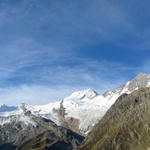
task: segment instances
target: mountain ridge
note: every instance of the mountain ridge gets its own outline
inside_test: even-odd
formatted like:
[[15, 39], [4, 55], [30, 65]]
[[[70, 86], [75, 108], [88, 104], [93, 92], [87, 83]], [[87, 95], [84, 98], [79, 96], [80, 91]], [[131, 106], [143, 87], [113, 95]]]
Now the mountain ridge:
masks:
[[140, 89], [133, 92], [129, 94], [124, 94], [117, 99], [116, 101], [106, 113], [102, 119], [97, 123], [91, 131], [86, 138], [86, 139], [82, 145], [78, 148], [76, 149], [81, 150], [136, 150], [149, 150], [150, 148], [150, 142], [149, 144], [150, 136], [150, 103], [150, 88], [140, 88]]
[[[25, 116], [18, 116], [14, 119], [10, 122], [2, 126], [0, 126], [0, 146], [5, 145], [9, 143], [12, 143], [12, 147], [19, 147], [26, 142], [32, 140], [32, 138], [36, 137], [46, 132], [47, 132], [51, 133], [51, 137], [53, 137], [54, 141], [62, 141], [64, 140], [69, 143], [66, 147], [72, 147], [69, 149], [73, 149], [73, 147], [79, 145], [82, 141], [84, 138], [84, 137], [70, 130], [60, 126], [58, 126], [52, 121], [45, 118], [35, 116], [28, 112], [27, 112], [23, 115]], [[50, 148], [53, 144], [53, 141], [49, 141], [49, 146]], [[17, 117], [22, 117], [22, 119], [20, 121]], [[24, 121], [21, 121], [25, 119], [25, 123]], [[55, 135], [54, 137], [52, 136]]]
[[[18, 108], [19, 109], [9, 112], [0, 112], [0, 117], [3, 118], [10, 116], [9, 117], [16, 115], [17, 115], [22, 111], [21, 107], [22, 107], [33, 114], [37, 116], [45, 117], [46, 118], [51, 120], [57, 124], [58, 125], [66, 127], [71, 129], [76, 132], [80, 134], [87, 135], [87, 134], [98, 121], [103, 117], [106, 112], [114, 103], [119, 96], [125, 93], [129, 94], [134, 91], [140, 89], [138, 88], [149, 87], [150, 85], [150, 74], [139, 73], [135, 78], [121, 86], [113, 90], [103, 93], [105, 94], [99, 95], [98, 93], [91, 89], [82, 90], [80, 91], [74, 92], [69, 96], [60, 101], [43, 105], [37, 105], [33, 106], [25, 104], [21, 104]], [[0, 125], [1, 123], [1, 119], [0, 120]]]

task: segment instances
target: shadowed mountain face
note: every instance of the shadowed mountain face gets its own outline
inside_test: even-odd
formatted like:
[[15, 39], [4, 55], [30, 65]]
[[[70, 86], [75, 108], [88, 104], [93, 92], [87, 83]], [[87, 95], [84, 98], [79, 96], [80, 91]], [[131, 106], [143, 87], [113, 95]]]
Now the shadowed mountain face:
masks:
[[61, 131], [58, 136], [56, 133], [55, 133], [51, 131], [47, 131], [41, 134], [36, 137], [33, 138], [26, 142], [17, 149], [20, 150], [62, 150], [73, 150], [73, 148], [80, 145], [84, 138], [73, 132], [69, 130], [61, 130]]
[[14, 146], [14, 145], [10, 143], [8, 143], [0, 145], [0, 150], [16, 150], [16, 146]]
[[[65, 127], [70, 129], [78, 133], [87, 134], [100, 119], [106, 114], [104, 118], [94, 128], [90, 133], [86, 139], [85, 143], [78, 149], [89, 150], [94, 149], [111, 150], [133, 150], [129, 147], [135, 147], [138, 149], [137, 145], [146, 148], [150, 145], [144, 143], [142, 146], [140, 139], [149, 140], [148, 138], [145, 139], [145, 134], [143, 135], [140, 133], [142, 132], [149, 131], [149, 100], [149, 89], [144, 89], [136, 91], [137, 89], [150, 86], [150, 74], [145, 74], [139, 73], [134, 79], [118, 88], [108, 92], [102, 95], [98, 95], [95, 91], [89, 89], [72, 93], [69, 97], [65, 98], [61, 101], [41, 106], [32, 106], [25, 104], [20, 104], [17, 108], [9, 107], [3, 104], [0, 109], [0, 145], [6, 146], [10, 146], [14, 147], [13, 145], [20, 146], [20, 148], [25, 149], [42, 149], [44, 146], [44, 149], [60, 149], [61, 146], [65, 149], [71, 149], [76, 146], [80, 144], [83, 138], [76, 134], [72, 133], [67, 129]], [[106, 113], [106, 112], [111, 106], [111, 109]], [[51, 132], [56, 137], [51, 136]], [[128, 94], [121, 95], [126, 92]], [[116, 101], [116, 102], [113, 106], [111, 105]], [[115, 100], [119, 97], [119, 100]], [[22, 143], [26, 143], [25, 145]], [[130, 142], [130, 146], [128, 145]], [[121, 97], [118, 96], [122, 95]], [[11, 143], [14, 145], [9, 144]]]
[[18, 118], [17, 116], [20, 115], [18, 121], [21, 121], [26, 123], [26, 120], [28, 120], [28, 123], [31, 123], [31, 119], [26, 117], [26, 119], [24, 119], [24, 117], [23, 113], [25, 112], [29, 112], [34, 115], [43, 117], [53, 121], [54, 122], [59, 126], [64, 126], [62, 127], [68, 128], [78, 133], [86, 136], [91, 130], [96, 123], [104, 116], [106, 112], [114, 103], [119, 96], [125, 93], [129, 94], [138, 89], [143, 88], [150, 87], [150, 74], [146, 74], [140, 73], [134, 79], [115, 89], [104, 93], [103, 95], [100, 95], [96, 92], [90, 89], [74, 92], [69, 96], [65, 98], [61, 101], [56, 102], [47, 104], [47, 105], [36, 106], [32, 106], [27, 104], [21, 104], [17, 107], [11, 107], [4, 105], [3, 104], [0, 108], [0, 125], [8, 124], [8, 123], [13, 121], [15, 117]]
[[[85, 138], [75, 133], [68, 129], [61, 127], [58, 126], [53, 122], [47, 119], [41, 117], [37, 117], [29, 113], [25, 113], [23, 117], [25, 119], [26, 123], [19, 121], [18, 122], [18, 118], [16, 118], [12, 121], [2, 126], [0, 126], [0, 150], [14, 150], [17, 148], [15, 147], [20, 147], [19, 150], [27, 150], [34, 149], [38, 150], [49, 149], [52, 147], [56, 147], [56, 148], [61, 146], [66, 147], [65, 149], [71, 150], [75, 147], [79, 145], [83, 140]], [[23, 143], [27, 143], [25, 144], [23, 146]]]
[[77, 149], [80, 150], [149, 150], [150, 148], [150, 94], [150, 88], [143, 88], [145, 89], [140, 89], [128, 95], [124, 94], [117, 99], [117, 100], [107, 112], [100, 122], [97, 124], [89, 134], [87, 138], [83, 144]]

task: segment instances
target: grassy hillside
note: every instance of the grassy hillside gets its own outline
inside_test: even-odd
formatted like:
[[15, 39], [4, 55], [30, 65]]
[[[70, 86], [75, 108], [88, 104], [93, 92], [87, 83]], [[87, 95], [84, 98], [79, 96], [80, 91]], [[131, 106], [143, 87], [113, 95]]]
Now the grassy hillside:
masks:
[[89, 134], [87, 138], [83, 144], [77, 149], [80, 150], [149, 150], [150, 148], [150, 94], [150, 88], [144, 88], [146, 89], [141, 89], [130, 94], [129, 95], [125, 94], [118, 98], [118, 99], [115, 104], [111, 107], [103, 118], [93, 129]]

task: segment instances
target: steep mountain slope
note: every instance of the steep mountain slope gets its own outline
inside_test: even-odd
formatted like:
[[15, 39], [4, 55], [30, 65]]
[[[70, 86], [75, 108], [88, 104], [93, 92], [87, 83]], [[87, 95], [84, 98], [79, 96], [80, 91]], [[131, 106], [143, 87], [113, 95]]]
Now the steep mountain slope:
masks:
[[117, 100], [107, 112], [102, 119], [92, 130], [87, 137], [87, 138], [83, 144], [77, 149], [80, 150], [149, 150], [150, 148], [150, 142], [149, 144], [150, 138], [150, 88], [145, 88], [135, 91], [128, 95], [129, 94], [124, 94], [117, 99]]
[[19, 150], [41, 150], [45, 149], [52, 150], [61, 150], [59, 149], [66, 150], [73, 150], [73, 148], [80, 145], [84, 138], [75, 133], [70, 130], [67, 130], [63, 128], [59, 128], [62, 130], [55, 132], [51, 130], [46, 131], [43, 133], [33, 138], [21, 145], [18, 149]]
[[126, 93], [128, 94], [138, 89], [146, 87], [150, 87], [150, 74], [147, 74], [139, 73], [134, 79], [121, 86], [120, 87], [113, 90], [107, 92], [102, 95], [99, 95], [95, 92], [89, 89], [88, 90], [80, 91], [74, 93], [70, 96], [66, 98], [62, 101], [62, 105], [65, 111], [65, 115], [64, 116], [66, 121], [69, 118], [71, 118], [71, 120], [76, 120], [78, 123], [78, 128], [81, 134], [87, 134], [96, 123], [103, 117], [106, 112], [112, 105], [116, 100], [118, 97], [124, 93]]
[[[68, 129], [61, 127], [57, 126], [55, 123], [50, 120], [32, 115], [30, 111], [27, 111], [23, 110], [21, 114], [16, 115], [9, 118], [10, 121], [1, 126], [0, 127], [0, 149], [6, 150], [13, 149], [14, 149], [19, 146], [31, 139], [39, 135], [44, 138], [44, 136], [47, 132], [49, 137], [45, 137], [49, 139], [46, 139], [47, 143], [45, 145], [44, 143], [42, 147], [46, 147], [47, 144], [48, 144], [50, 148], [55, 142], [55, 145], [59, 144], [59, 141], [61, 141], [65, 143], [66, 148], [70, 149], [69, 150], [73, 149], [73, 147], [79, 145], [82, 141], [84, 138]], [[23, 148], [24, 150], [23, 146], [21, 149]]]
[[54, 103], [50, 103], [46, 105], [36, 106], [31, 106], [26, 104], [22, 104], [16, 109], [12, 111], [10, 111], [0, 112], [0, 125], [2, 125], [6, 123], [11, 121], [11, 116], [19, 115], [22, 111], [21, 107], [25, 110], [26, 110], [30, 111], [33, 115], [38, 116], [44, 117], [51, 120], [56, 123], [56, 124], [70, 129], [81, 134], [86, 135], [99, 120], [103, 117], [106, 112], [112, 105], [116, 100], [118, 97], [124, 93], [128, 94], [140, 88], [149, 87], [150, 87], [150, 74], [146, 74], [140, 73], [134, 79], [119, 87], [111, 91], [109, 91], [101, 95], [90, 89], [79, 91], [73, 93], [68, 97], [65, 98], [61, 101], [56, 102]]
[[117, 98], [118, 95], [123, 95], [121, 94], [126, 93], [128, 94], [136, 90], [141, 88], [150, 87], [150, 74], [139, 73], [134, 79], [121, 86], [120, 87], [115, 89], [111, 91], [109, 91], [103, 94], [104, 97], [109, 97], [111, 99], [115, 94]]

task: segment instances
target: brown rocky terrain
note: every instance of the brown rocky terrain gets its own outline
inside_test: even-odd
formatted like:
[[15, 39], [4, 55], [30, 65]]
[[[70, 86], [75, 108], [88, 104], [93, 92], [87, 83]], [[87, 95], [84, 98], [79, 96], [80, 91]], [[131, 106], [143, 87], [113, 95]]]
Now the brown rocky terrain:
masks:
[[[0, 126], [0, 150], [14, 150], [18, 147], [21, 147], [18, 149], [24, 150], [25, 149], [29, 150], [30, 149], [37, 149], [41, 150], [46, 147], [48, 146], [49, 148], [52, 146], [59, 147], [60, 144], [64, 145], [65, 149], [71, 150], [72, 148], [77, 146], [83, 141], [84, 137], [81, 136], [76, 133], [75, 133], [70, 130], [63, 127], [60, 127], [50, 120], [41, 117], [37, 117], [29, 113], [26, 113], [25, 116], [27, 116], [35, 123], [33, 124], [29, 124], [27, 125], [22, 122], [17, 121], [17, 123], [15, 120], [11, 122], [4, 125], [5, 126]], [[28, 143], [32, 143], [33, 144], [28, 144], [27, 145], [27, 141]], [[36, 141], [35, 139], [39, 140], [39, 142]], [[38, 145], [37, 143], [40, 143], [40, 142], [42, 143]], [[41, 141], [38, 139], [41, 138]], [[26, 143], [24, 146], [23, 143]], [[27, 146], [27, 148], [26, 149], [26, 144]], [[32, 139], [33, 137], [33, 141]]]
[[124, 94], [117, 99], [117, 100], [107, 112], [100, 122], [99, 121], [89, 134], [84, 142], [77, 150], [149, 150], [150, 148], [150, 94], [150, 88], [142, 88], [128, 95], [129, 94]]
[[51, 131], [53, 130], [48, 130], [37, 136], [29, 140], [20, 146], [17, 150], [62, 150], [73, 150], [73, 148], [80, 145], [84, 138], [75, 133], [70, 130], [62, 129], [62, 127], [60, 131], [59, 128], [57, 132]]

